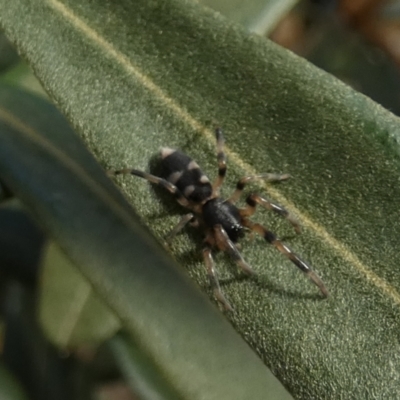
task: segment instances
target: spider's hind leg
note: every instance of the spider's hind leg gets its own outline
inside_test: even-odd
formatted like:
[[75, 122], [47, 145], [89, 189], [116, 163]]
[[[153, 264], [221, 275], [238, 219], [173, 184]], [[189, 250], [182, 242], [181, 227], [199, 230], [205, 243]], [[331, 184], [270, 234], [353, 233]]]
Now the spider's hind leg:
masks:
[[308, 264], [299, 257], [287, 246], [276, 237], [275, 234], [270, 231], [266, 228], [260, 224], [252, 222], [248, 220], [244, 220], [243, 224], [264, 238], [267, 242], [271, 244], [284, 255], [303, 272], [309, 277], [314, 284], [318, 286], [320, 290], [325, 297], [329, 297], [329, 292], [322, 281], [319, 277], [312, 269]]
[[198, 224], [198, 221], [191, 212], [182, 217], [176, 226], [166, 235], [165, 239], [168, 245], [169, 244], [170, 244], [173, 238], [189, 223]]
[[206, 268], [208, 277], [216, 299], [220, 302], [227, 311], [234, 311], [232, 307], [225, 297], [221, 289], [218, 279], [214, 261], [212, 255], [212, 249], [210, 244], [206, 242], [206, 245], [203, 250], [203, 255], [204, 261]]
[[185, 207], [190, 209], [192, 205], [191, 203], [175, 185], [165, 179], [150, 174], [139, 170], [127, 168], [125, 169], [117, 170], [113, 171], [109, 171], [109, 174], [114, 175], [131, 174], [145, 179], [150, 182], [162, 187], [174, 195], [179, 204]]

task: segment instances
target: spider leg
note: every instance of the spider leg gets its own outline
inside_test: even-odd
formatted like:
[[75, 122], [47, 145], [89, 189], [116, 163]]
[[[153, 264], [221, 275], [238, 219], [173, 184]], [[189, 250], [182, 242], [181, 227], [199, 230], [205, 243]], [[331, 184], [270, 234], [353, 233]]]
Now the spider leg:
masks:
[[269, 182], [277, 182], [291, 178], [289, 174], [264, 173], [265, 174], [261, 174], [252, 176], [246, 176], [240, 179], [237, 183], [236, 188], [234, 192], [227, 201], [234, 203], [239, 199], [246, 185], [250, 182], [256, 180], [261, 179], [265, 180]]
[[206, 245], [203, 249], [203, 256], [205, 265], [207, 270], [207, 274], [216, 299], [222, 304], [227, 311], [234, 311], [232, 307], [223, 294], [219, 283], [216, 270], [214, 261], [212, 255], [212, 249], [210, 244], [206, 241]]
[[169, 244], [172, 240], [186, 225], [188, 223], [197, 219], [195, 219], [193, 214], [192, 213], [188, 213], [182, 217], [178, 223], [166, 236], [166, 242]]
[[162, 178], [146, 173], [146, 172], [134, 169], [128, 168], [109, 172], [113, 175], [131, 174], [145, 179], [152, 183], [153, 183], [162, 187], [168, 191], [175, 196], [176, 200], [183, 206], [190, 209], [192, 205], [183, 194], [175, 185], [168, 181]]
[[216, 135], [217, 145], [217, 152], [218, 172], [218, 176], [214, 182], [212, 186], [213, 190], [213, 196], [215, 197], [219, 196], [220, 187], [222, 186], [226, 173], [227, 168], [226, 163], [226, 157], [223, 149], [224, 145], [224, 140], [223, 133], [221, 128], [217, 127], [215, 131]]
[[246, 199], [247, 207], [239, 210], [241, 216], [245, 218], [254, 214], [256, 210], [256, 206], [260, 205], [268, 210], [272, 211], [286, 219], [291, 223], [295, 230], [298, 235], [301, 231], [301, 227], [297, 220], [284, 208], [256, 194], [250, 194]]
[[298, 267], [302, 271], [308, 276], [315, 285], [317, 285], [324, 296], [328, 297], [329, 293], [321, 279], [318, 276], [311, 268], [308, 264], [301, 259], [287, 246], [278, 239], [275, 234], [268, 230], [268, 229], [257, 223], [254, 223], [248, 220], [244, 220], [243, 224], [263, 237], [266, 241], [270, 243]]
[[255, 271], [245, 261], [234, 243], [230, 240], [228, 235], [224, 229], [221, 225], [216, 225], [213, 229], [215, 237], [216, 245], [220, 250], [228, 253], [228, 254], [245, 273], [249, 275], [254, 275]]

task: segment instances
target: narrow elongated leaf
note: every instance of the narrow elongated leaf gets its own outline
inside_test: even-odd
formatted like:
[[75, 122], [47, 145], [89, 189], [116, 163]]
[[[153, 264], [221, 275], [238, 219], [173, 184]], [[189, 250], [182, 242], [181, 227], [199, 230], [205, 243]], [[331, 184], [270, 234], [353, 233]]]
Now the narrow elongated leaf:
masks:
[[[118, 328], [119, 324], [115, 316], [110, 312], [108, 308], [101, 305], [97, 295], [93, 293], [90, 285], [62, 254], [56, 250], [56, 246], [50, 246], [46, 253], [42, 254], [43, 239], [33, 224], [29, 225], [29, 220], [20, 212], [8, 213], [4, 211], [2, 220], [2, 232], [0, 236], [4, 248], [1, 253], [2, 268], [6, 270], [7, 274], [25, 282], [37, 281], [39, 257], [42, 256], [41, 291], [38, 315], [40, 315], [42, 326], [51, 341], [62, 347], [82, 345], [89, 342], [93, 345], [111, 336]], [[90, 159], [86, 160], [87, 154], [80, 141], [74, 134], [68, 123], [53, 105], [48, 102], [40, 100], [22, 91], [13, 90], [6, 86], [1, 86], [0, 103], [5, 109], [9, 109], [13, 115], [17, 115], [28, 121], [29, 125], [42, 132], [47, 132], [59, 146], [73, 153], [75, 158], [100, 181], [107, 182], [108, 186], [117, 198], [123, 198], [104, 177], [103, 171]], [[68, 195], [73, 196], [72, 186]]]
[[154, 368], [154, 364], [146, 356], [136, 342], [132, 341], [128, 335], [120, 333], [110, 340], [108, 344], [116, 360], [120, 366], [122, 372], [131, 386], [133, 393], [141, 399], [158, 400], [172, 400], [179, 399], [180, 395], [170, 387], [166, 385], [164, 381], [160, 376], [159, 372]]
[[[162, 380], [183, 398], [192, 399], [244, 399], [248, 397], [263, 399], [271, 393], [279, 392], [282, 399], [290, 399], [286, 391], [230, 326], [184, 276], [140, 225], [128, 204], [72, 132], [52, 132], [46, 117], [44, 101], [31, 95], [4, 87], [0, 92], [0, 176], [29, 207], [48, 232], [56, 238], [63, 249], [115, 312], [149, 360], [153, 360]], [[42, 110], [42, 121], [33, 111]]]
[[[228, 194], [239, 177], [273, 170], [290, 173], [295, 179], [278, 187], [259, 184], [258, 188], [291, 210], [305, 226], [303, 234], [290, 241], [290, 245], [317, 269], [331, 292], [331, 297], [324, 301], [312, 286], [284, 259], [261, 241], [246, 242], [243, 254], [259, 274], [258, 280], [229, 280], [222, 287], [237, 310], [231, 321], [298, 399], [344, 397], [351, 393], [354, 398], [397, 398], [400, 366], [398, 335], [400, 320], [400, 280], [398, 242], [400, 235], [399, 120], [381, 107], [290, 53], [244, 31], [194, 4], [182, 1], [105, 1], [51, 0], [0, 0], [0, 20], [11, 39], [18, 45], [51, 95], [81, 133], [98, 158], [108, 167], [129, 166], [146, 169], [150, 158], [163, 145], [181, 148], [197, 159], [211, 176], [215, 172], [214, 137], [206, 121], [217, 120], [226, 129], [229, 176], [224, 194]], [[178, 220], [167, 215], [173, 209], [167, 205], [161, 206], [145, 182], [127, 178], [120, 181], [135, 207], [159, 237]], [[187, 236], [182, 234], [173, 246], [173, 254], [206, 286], [201, 260]], [[275, 223], [261, 212], [258, 220], [285, 235], [290, 232], [284, 225]], [[217, 263], [223, 279], [233, 276], [220, 256]], [[198, 319], [207, 327], [207, 319], [201, 315]]]

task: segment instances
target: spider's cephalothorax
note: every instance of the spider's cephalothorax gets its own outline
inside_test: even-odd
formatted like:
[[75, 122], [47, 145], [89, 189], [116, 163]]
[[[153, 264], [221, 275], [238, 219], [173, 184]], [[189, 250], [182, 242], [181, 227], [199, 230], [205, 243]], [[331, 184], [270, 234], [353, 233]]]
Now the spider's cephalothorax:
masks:
[[129, 173], [143, 178], [166, 189], [173, 194], [181, 205], [192, 211], [184, 216], [168, 235], [170, 241], [189, 221], [192, 225], [203, 227], [205, 232], [203, 255], [208, 275], [216, 297], [228, 311], [233, 309], [222, 293], [217, 277], [212, 254], [213, 249], [227, 252], [243, 271], [250, 275], [255, 273], [241, 255], [236, 244], [246, 231], [254, 231], [260, 235], [288, 258], [316, 284], [324, 295], [328, 297], [328, 291], [321, 280], [306, 262], [299, 257], [264, 226], [253, 222], [248, 218], [255, 213], [258, 204], [287, 219], [293, 226], [297, 233], [301, 232], [299, 225], [286, 209], [256, 194], [249, 195], [246, 199], [246, 207], [238, 208], [235, 204], [248, 182], [257, 179], [264, 179], [270, 181], [281, 181], [289, 178], [288, 174], [265, 174], [244, 177], [237, 183], [235, 192], [226, 200], [219, 198], [219, 191], [226, 173], [226, 161], [223, 149], [224, 141], [221, 128], [216, 128], [217, 148], [218, 176], [212, 185], [197, 163], [184, 153], [170, 148], [162, 148], [161, 153], [161, 160], [162, 178], [134, 169], [126, 169], [114, 171], [115, 175]]
[[220, 224], [227, 234], [229, 238], [233, 243], [237, 243], [240, 238], [244, 236], [245, 231], [240, 214], [240, 210], [233, 204], [228, 201], [225, 201], [219, 198], [213, 198], [204, 203], [202, 210], [202, 215], [204, 223], [208, 228], [212, 228]]

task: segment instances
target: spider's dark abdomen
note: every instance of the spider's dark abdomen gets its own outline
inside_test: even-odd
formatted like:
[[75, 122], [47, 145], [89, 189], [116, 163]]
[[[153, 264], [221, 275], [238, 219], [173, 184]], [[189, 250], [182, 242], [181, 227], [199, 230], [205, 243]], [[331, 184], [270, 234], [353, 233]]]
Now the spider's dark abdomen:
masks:
[[244, 229], [240, 222], [241, 218], [238, 210], [236, 206], [228, 202], [218, 198], [210, 200], [203, 205], [203, 220], [206, 225], [211, 228], [219, 224], [223, 227], [230, 239], [235, 243], [243, 236]]
[[197, 163], [184, 153], [170, 148], [164, 148], [161, 150], [162, 164], [162, 174], [164, 178], [175, 185], [183, 194], [186, 198], [196, 203], [202, 202], [210, 197], [212, 193], [212, 187], [206, 175], [201, 170]]

